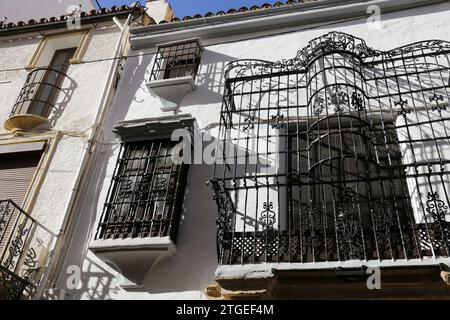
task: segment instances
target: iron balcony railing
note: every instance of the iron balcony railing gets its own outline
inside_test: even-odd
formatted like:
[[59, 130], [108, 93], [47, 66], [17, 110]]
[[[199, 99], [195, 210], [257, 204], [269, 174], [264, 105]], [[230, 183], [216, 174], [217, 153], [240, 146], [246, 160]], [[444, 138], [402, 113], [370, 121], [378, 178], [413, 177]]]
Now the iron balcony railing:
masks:
[[48, 253], [51, 246], [54, 240], [54, 235], [48, 230], [27, 214], [16, 204], [11, 200], [0, 200], [0, 299], [19, 299], [24, 295], [30, 297], [33, 295], [34, 290], [38, 285], [43, 274], [43, 271], [47, 263]]
[[10, 116], [29, 114], [37, 115], [44, 117], [48, 117], [50, 113], [55, 107], [55, 102], [58, 95], [62, 89], [61, 86], [66, 76], [65, 72], [49, 67], [41, 67], [33, 70], [28, 74], [26, 80], [14, 105]]
[[379, 51], [368, 47], [363, 40], [343, 33], [333, 32], [313, 40], [292, 59], [275, 63], [257, 60], [243, 60], [232, 62], [227, 69], [219, 135], [219, 145], [212, 183], [219, 212], [217, 238], [219, 262], [223, 265], [269, 263], [310, 263], [315, 266], [322, 262], [363, 261], [436, 261], [448, 258], [450, 253], [450, 131], [450, 112], [448, 105], [450, 98], [450, 43], [442, 41], [425, 41], [389, 51]]

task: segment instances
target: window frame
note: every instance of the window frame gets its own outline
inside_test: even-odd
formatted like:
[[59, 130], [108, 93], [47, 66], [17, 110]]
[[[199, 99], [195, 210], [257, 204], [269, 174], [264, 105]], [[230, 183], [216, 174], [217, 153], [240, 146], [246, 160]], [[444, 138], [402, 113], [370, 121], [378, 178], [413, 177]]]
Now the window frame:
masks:
[[[40, 66], [39, 62], [45, 50], [49, 45], [50, 42], [58, 39], [72, 37], [76, 36], [80, 36], [80, 40], [79, 40], [73, 57], [69, 60], [69, 64], [78, 64], [83, 62], [82, 60], [87, 48], [88, 42], [92, 35], [92, 28], [85, 28], [87, 29], [65, 31], [43, 36], [38, 45], [27, 64], [24, 68], [27, 70], [31, 70], [36, 68], [36, 67]], [[68, 49], [66, 48], [60, 48], [63, 49]]]

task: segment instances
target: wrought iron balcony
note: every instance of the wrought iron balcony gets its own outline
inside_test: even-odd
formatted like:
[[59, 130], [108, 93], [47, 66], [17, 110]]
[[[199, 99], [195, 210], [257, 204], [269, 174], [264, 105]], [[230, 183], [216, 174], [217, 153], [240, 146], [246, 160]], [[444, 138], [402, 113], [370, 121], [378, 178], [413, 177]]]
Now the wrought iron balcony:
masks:
[[28, 215], [17, 205], [11, 200], [0, 200], [0, 299], [20, 299], [23, 295], [31, 297], [39, 282], [48, 257], [48, 251], [54, 240], [54, 235], [49, 231]]
[[13, 132], [18, 131], [29, 131], [33, 129], [37, 126], [46, 122], [50, 113], [55, 107], [55, 102], [61, 90], [61, 86], [66, 75], [64, 72], [50, 67], [41, 67], [33, 70], [29, 73], [13, 108], [9, 118], [4, 125], [5, 129]]
[[217, 237], [219, 262], [225, 265], [271, 263], [309, 263], [312, 268], [321, 263], [337, 262], [386, 261], [408, 263], [412, 260], [432, 263], [450, 256], [449, 178], [450, 174], [450, 112], [448, 108], [450, 85], [450, 43], [442, 41], [427, 41], [384, 52], [367, 47], [364, 41], [346, 34], [334, 32], [313, 40], [292, 59], [275, 63], [256, 60], [235, 61], [230, 64], [226, 73], [226, 82], [220, 129], [220, 151], [217, 156], [212, 183], [219, 212]]

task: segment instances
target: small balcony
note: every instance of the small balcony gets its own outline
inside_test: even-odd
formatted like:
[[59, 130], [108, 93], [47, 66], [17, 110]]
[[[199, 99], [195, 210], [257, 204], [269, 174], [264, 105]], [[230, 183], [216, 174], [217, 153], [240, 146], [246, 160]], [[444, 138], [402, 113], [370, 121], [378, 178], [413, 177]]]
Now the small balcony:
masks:
[[9, 131], [14, 133], [19, 132], [26, 132], [31, 131], [47, 122], [50, 114], [55, 108], [55, 102], [61, 90], [61, 86], [66, 76], [65, 72], [49, 67], [41, 67], [33, 70], [29, 73], [10, 115], [10, 116], [4, 124], [4, 128]]
[[26, 213], [16, 204], [11, 200], [0, 200], [0, 300], [16, 300], [24, 298], [32, 298], [36, 292], [43, 274], [44, 269], [47, 263], [49, 250], [55, 238], [53, 234]]

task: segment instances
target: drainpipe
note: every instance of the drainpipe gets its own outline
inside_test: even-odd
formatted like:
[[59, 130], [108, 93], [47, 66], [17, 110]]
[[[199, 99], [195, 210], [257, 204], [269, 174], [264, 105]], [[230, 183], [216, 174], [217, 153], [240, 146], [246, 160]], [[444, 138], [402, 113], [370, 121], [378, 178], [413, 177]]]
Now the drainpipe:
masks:
[[[86, 178], [89, 178], [89, 173], [95, 158], [95, 153], [94, 151], [97, 141], [100, 137], [101, 128], [105, 118], [112, 104], [115, 91], [114, 87], [120, 59], [114, 59], [108, 76], [107, 82], [95, 120], [94, 124], [89, 137], [87, 149], [84, 153], [75, 185], [71, 192], [69, 202], [65, 211], [66, 213], [62, 226], [58, 233], [54, 247], [49, 257], [49, 262], [40, 285], [37, 291], [35, 298], [40, 299], [47, 288], [52, 288], [55, 284], [59, 275], [57, 271], [61, 268], [61, 264], [66, 258], [62, 259], [62, 254], [66, 255], [65, 250], [67, 246], [66, 239], [70, 239], [76, 225], [80, 213], [76, 214], [76, 210], [79, 197], [83, 194], [83, 190], [86, 186]], [[114, 58], [122, 57], [126, 49], [126, 41], [129, 35], [129, 26], [131, 22], [132, 15], [130, 14], [123, 26], [116, 18], [114, 21], [121, 30], [120, 37], [115, 49]]]

